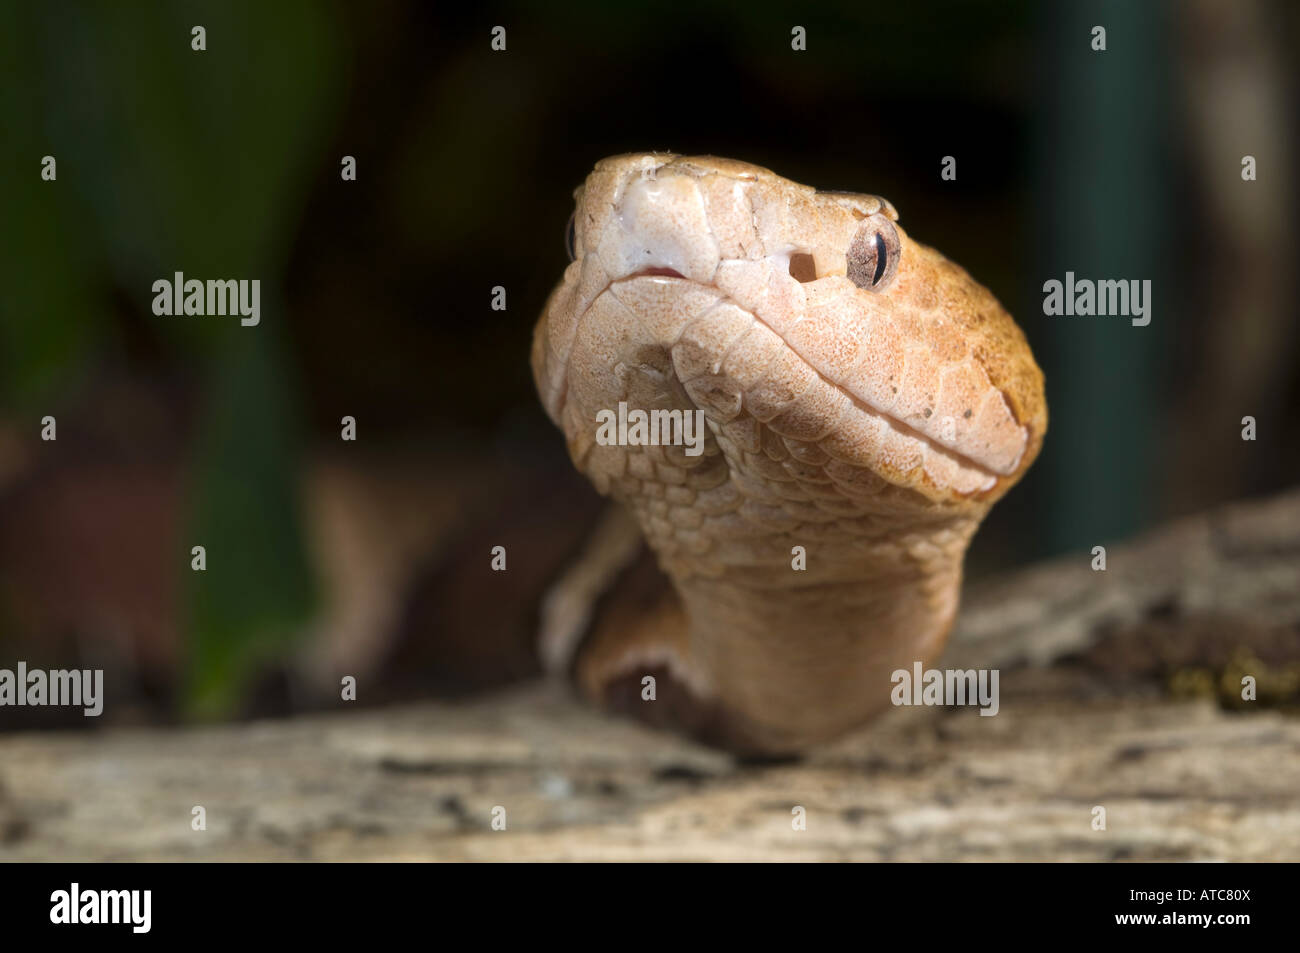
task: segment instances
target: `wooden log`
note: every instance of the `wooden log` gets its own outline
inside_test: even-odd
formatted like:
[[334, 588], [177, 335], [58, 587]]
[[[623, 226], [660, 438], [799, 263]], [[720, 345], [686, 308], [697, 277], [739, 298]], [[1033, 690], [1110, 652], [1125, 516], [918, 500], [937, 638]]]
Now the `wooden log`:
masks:
[[[971, 588], [945, 667], [1001, 669], [998, 716], [981, 718], [975, 708], [897, 708], [858, 733], [791, 763], [755, 765], [590, 710], [559, 684], [545, 683], [459, 705], [423, 705], [210, 727], [0, 735], [0, 860], [1298, 860], [1300, 845], [1300, 491], [1227, 508], [1185, 520], [1108, 551], [1106, 572], [1093, 571], [1087, 553], [1019, 571]], [[1258, 679], [1259, 701], [1240, 700], [1242, 674]], [[206, 830], [192, 829], [194, 807], [205, 808]], [[1105, 808], [1105, 830], [1093, 827], [1097, 807]], [[806, 814], [806, 830], [793, 829], [798, 807]]]

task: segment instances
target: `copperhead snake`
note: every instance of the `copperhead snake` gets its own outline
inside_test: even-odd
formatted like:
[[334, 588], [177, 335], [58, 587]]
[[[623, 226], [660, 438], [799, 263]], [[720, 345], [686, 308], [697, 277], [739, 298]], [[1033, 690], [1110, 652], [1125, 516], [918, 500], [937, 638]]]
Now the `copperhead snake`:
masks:
[[[966, 547], [991, 505], [1019, 480], [1039, 452], [1048, 421], [1042, 376], [1022, 332], [992, 294], [940, 253], [909, 238], [890, 202], [876, 196], [814, 190], [742, 161], [668, 154], [632, 154], [603, 159], [575, 193], [569, 264], [535, 327], [530, 363], [544, 409], [565, 435], [571, 460], [598, 490], [628, 508], [672, 584], [672, 593], [588, 640], [572, 667], [585, 693], [609, 702], [616, 686], [652, 671], [671, 678], [674, 690], [644, 704], [677, 708], [675, 723], [714, 743], [750, 754], [791, 754], [857, 727], [889, 704], [891, 672], [937, 659], [955, 619]], [[704, 413], [703, 452], [692, 457], [682, 445], [618, 445], [597, 439], [598, 415], [620, 407]]]

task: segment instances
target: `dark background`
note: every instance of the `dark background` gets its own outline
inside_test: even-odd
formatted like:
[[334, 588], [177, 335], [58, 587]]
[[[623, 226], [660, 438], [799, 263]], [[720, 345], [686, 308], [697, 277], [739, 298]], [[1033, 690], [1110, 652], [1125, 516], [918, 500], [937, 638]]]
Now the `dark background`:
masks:
[[[1051, 422], [1042, 458], [984, 524], [967, 563], [971, 577], [1121, 539], [1171, 517], [1288, 486], [1300, 471], [1300, 380], [1296, 331], [1296, 56], [1300, 11], [1288, 3], [987, 3], [820, 4], [817, 13], [778, 3], [498, 5], [276, 3], [8, 5], [0, 15], [3, 252], [0, 256], [0, 666], [104, 667], [110, 702], [100, 722], [283, 713], [334, 704], [341, 675], [357, 675], [360, 703], [471, 692], [532, 676], [537, 602], [600, 511], [537, 403], [526, 359], [533, 322], [566, 263], [563, 240], [573, 189], [601, 156], [650, 149], [740, 157], [807, 184], [888, 196], [910, 234], [962, 264], [1018, 317], [1046, 374]], [[1041, 284], [1070, 270], [1080, 277], [1152, 280], [1153, 320], [1142, 329], [1121, 318], [1044, 317]], [[263, 319], [153, 316], [151, 283], [178, 270], [193, 278], [260, 278]], [[6, 709], [0, 728], [85, 724], [79, 713]], [[488, 572], [490, 546], [509, 549], [508, 573]], [[193, 544], [207, 547], [208, 571], [189, 571]], [[341, 416], [357, 418], [358, 442], [339, 440]], [[1256, 156], [1259, 181], [1242, 182], [1241, 157]], [[356, 156], [358, 180], [340, 180], [341, 156]], [[57, 417], [58, 441], [40, 441], [41, 419]], [[1257, 418], [1258, 441], [1240, 439], [1242, 416]], [[40, 180], [43, 155], [56, 156], [58, 180]], [[793, 25], [807, 28], [807, 51], [790, 50]], [[508, 310], [491, 311], [491, 288], [506, 287]], [[507, 27], [507, 51], [490, 49], [493, 26]], [[945, 155], [957, 157], [957, 181], [939, 179]], [[207, 51], [192, 51], [190, 28], [205, 26]], [[1096, 24], [1107, 28], [1107, 50], [1090, 48]]]

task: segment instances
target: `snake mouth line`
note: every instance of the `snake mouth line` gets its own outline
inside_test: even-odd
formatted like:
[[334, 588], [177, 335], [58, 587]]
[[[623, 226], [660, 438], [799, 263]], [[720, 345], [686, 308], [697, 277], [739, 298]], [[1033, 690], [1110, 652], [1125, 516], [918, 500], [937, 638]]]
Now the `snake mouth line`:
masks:
[[649, 267], [623, 277], [616, 281], [626, 281], [642, 277], [666, 277], [686, 280], [685, 276], [675, 269], [668, 267]]
[[[818, 378], [846, 397], [856, 411], [878, 418], [899, 434], [924, 445], [945, 456], [962, 468], [976, 472], [984, 479], [984, 485], [968, 493], [957, 492], [962, 496], [986, 492], [1006, 475], [986, 464], [956, 450], [885, 411], [877, 408], [828, 376], [788, 341], [786, 337], [755, 313], [746, 309], [755, 321], [774, 333]], [[642, 278], [673, 279], [696, 284], [672, 268], [650, 267], [614, 279], [600, 294], [606, 293], [616, 286]], [[719, 302], [738, 303], [715, 287], [708, 285], [722, 296]]]
[[[888, 413], [877, 408], [828, 377], [788, 342], [785, 337], [754, 315], [755, 320], [772, 330], [786, 346], [803, 360], [804, 364], [824, 382], [848, 398], [852, 406], [858, 411], [878, 418], [897, 432], [946, 456], [960, 466], [977, 472], [985, 478], [985, 485], [971, 493], [985, 492], [997, 483], [1000, 474], [981, 462], [961, 453]], [[964, 497], [973, 494], [953, 491]]]

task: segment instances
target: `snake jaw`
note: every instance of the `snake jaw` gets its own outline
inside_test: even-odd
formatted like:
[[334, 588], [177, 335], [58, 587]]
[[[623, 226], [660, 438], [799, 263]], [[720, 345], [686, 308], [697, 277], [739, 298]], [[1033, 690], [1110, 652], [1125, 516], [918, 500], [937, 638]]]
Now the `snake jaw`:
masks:
[[[548, 303], [534, 335], [533, 368], [544, 405], [568, 438], [572, 458], [600, 490], [628, 504], [682, 596], [690, 630], [689, 665], [754, 737], [785, 735], [778, 745], [801, 744], [860, 719], [879, 705], [849, 698], [853, 676], [877, 691], [880, 664], [937, 651], [952, 620], [965, 545], [991, 504], [1018, 480], [1037, 454], [1047, 422], [1042, 377], [1018, 328], [989, 292], [937, 252], [912, 240], [897, 222], [897, 210], [879, 197], [815, 191], [743, 162], [664, 155], [632, 155], [603, 160], [575, 194], [575, 257]], [[792, 676], [777, 674], [785, 649], [760, 634], [774, 619], [811, 628], [842, 649], [850, 680], [834, 710], [791, 731], [753, 725]], [[673, 446], [609, 446], [595, 439], [596, 414], [622, 405], [650, 411], [703, 412], [709, 428], [703, 454], [692, 459]], [[789, 571], [791, 547], [815, 545], [821, 558], [807, 573]], [[887, 229], [888, 240], [863, 248], [865, 227]], [[819, 586], [865, 618], [823, 605]], [[792, 615], [768, 593], [802, 594]], [[866, 625], [861, 646], [844, 648], [844, 632]], [[756, 663], [741, 660], [756, 639], [765, 646]]]

